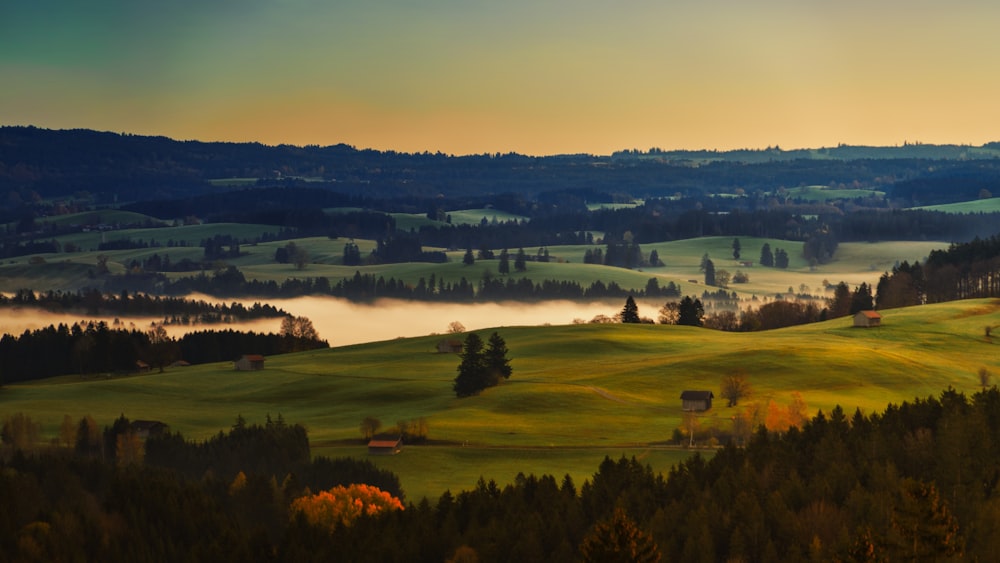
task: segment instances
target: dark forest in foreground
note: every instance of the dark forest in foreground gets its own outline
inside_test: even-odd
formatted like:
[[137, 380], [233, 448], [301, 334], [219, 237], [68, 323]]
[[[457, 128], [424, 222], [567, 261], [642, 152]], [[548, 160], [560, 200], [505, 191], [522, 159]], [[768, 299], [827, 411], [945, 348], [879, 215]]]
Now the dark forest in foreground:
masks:
[[137, 442], [123, 418], [100, 434], [89, 420], [65, 423], [65, 445], [41, 451], [18, 451], [19, 429], [30, 428], [31, 420], [6, 421], [0, 485], [6, 508], [0, 514], [0, 552], [6, 560], [61, 560], [148, 561], [172, 560], [317, 561], [321, 560], [436, 561], [475, 554], [481, 561], [602, 560], [624, 549], [630, 560], [737, 561], [807, 561], [990, 560], [1000, 547], [1000, 442], [990, 437], [1000, 434], [1000, 393], [995, 386], [969, 397], [949, 389], [939, 395], [887, 407], [883, 413], [847, 415], [838, 408], [780, 434], [761, 429], [743, 448], [730, 444], [708, 458], [697, 454], [665, 475], [655, 474], [635, 459], [604, 460], [590, 480], [578, 485], [567, 477], [520, 475], [507, 487], [481, 481], [470, 490], [445, 494], [437, 499], [411, 499], [404, 509], [362, 515], [331, 526], [313, 525], [293, 500], [345, 481], [368, 484], [402, 496], [394, 480], [363, 462], [318, 459], [310, 463], [304, 429], [269, 419], [267, 426], [248, 426], [240, 420], [230, 432], [196, 445], [170, 434]]

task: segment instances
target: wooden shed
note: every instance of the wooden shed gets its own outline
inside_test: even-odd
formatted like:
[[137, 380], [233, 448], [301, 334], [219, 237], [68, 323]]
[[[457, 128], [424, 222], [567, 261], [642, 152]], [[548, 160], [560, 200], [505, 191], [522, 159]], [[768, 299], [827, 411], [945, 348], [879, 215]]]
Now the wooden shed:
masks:
[[262, 370], [264, 367], [265, 356], [254, 354], [246, 354], [234, 362], [235, 369], [241, 371], [253, 371]]
[[882, 316], [878, 312], [871, 310], [860, 311], [854, 315], [854, 327], [863, 327], [868, 328], [873, 327], [877, 327], [881, 325]]
[[693, 412], [707, 411], [711, 408], [714, 395], [712, 391], [690, 390], [686, 390], [681, 393], [682, 407], [682, 411]]
[[368, 444], [368, 455], [395, 455], [401, 452], [402, 444], [402, 439], [398, 436], [391, 436], [379, 435], [372, 438]]

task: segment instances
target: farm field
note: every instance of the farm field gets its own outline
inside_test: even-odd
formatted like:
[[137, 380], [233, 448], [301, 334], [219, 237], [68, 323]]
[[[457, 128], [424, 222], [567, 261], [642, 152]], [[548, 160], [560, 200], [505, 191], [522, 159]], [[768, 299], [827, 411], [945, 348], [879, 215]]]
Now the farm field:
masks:
[[[398, 457], [373, 460], [401, 474], [404, 490], [432, 496], [469, 487], [471, 477], [481, 475], [507, 483], [517, 471], [586, 477], [606, 454], [647, 456], [654, 468], [665, 472], [677, 457], [661, 449], [681, 422], [680, 392], [687, 389], [713, 390], [717, 396], [714, 407], [699, 418], [700, 426], [726, 429], [735, 415], [753, 404], [763, 413], [770, 401], [786, 406], [794, 392], [800, 393], [811, 415], [841, 405], [850, 415], [857, 407], [868, 413], [883, 410], [887, 404], [940, 393], [949, 386], [967, 394], [979, 389], [978, 369], [1000, 373], [996, 341], [985, 336], [985, 326], [1000, 327], [1000, 299], [966, 301], [885, 311], [881, 329], [855, 329], [848, 318], [760, 333], [724, 333], [689, 327], [654, 325], [570, 325], [497, 329], [507, 342], [514, 372], [510, 380], [477, 396], [458, 400], [451, 391], [459, 357], [435, 352], [440, 336], [410, 338], [271, 357], [262, 372], [235, 372], [229, 363], [176, 368], [160, 374], [82, 380], [73, 376], [31, 384], [9, 385], [0, 390], [0, 416], [23, 411], [42, 423], [43, 435], [54, 436], [64, 414], [76, 418], [89, 414], [104, 425], [123, 414], [132, 419], [160, 419], [190, 439], [204, 439], [231, 426], [239, 414], [254, 423], [279, 413], [288, 421], [306, 425], [318, 454], [364, 455], [363, 447], [344, 445], [360, 437], [359, 422], [366, 416], [377, 417], [387, 428], [399, 421], [426, 418], [434, 446], [410, 446]], [[721, 376], [743, 369], [755, 390], [753, 396], [732, 409], [718, 398]]]

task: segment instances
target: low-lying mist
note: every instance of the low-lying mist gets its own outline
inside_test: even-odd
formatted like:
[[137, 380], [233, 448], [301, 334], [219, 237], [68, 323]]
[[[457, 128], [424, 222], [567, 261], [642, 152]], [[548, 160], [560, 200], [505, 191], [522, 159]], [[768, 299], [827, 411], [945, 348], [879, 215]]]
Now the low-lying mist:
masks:
[[[570, 324], [578, 320], [589, 321], [598, 315], [613, 316], [621, 311], [625, 301], [586, 302], [552, 301], [536, 303], [509, 302], [476, 304], [430, 303], [381, 299], [372, 304], [360, 304], [337, 298], [317, 297], [266, 300], [270, 304], [296, 316], [310, 318], [320, 337], [335, 346], [445, 333], [452, 322], [458, 322], [468, 330], [508, 326], [533, 326]], [[0, 309], [0, 333], [19, 335], [26, 330], [35, 330], [51, 325], [105, 321], [111, 328], [147, 330], [155, 323], [163, 322], [163, 318], [55, 313], [28, 308]], [[266, 319], [228, 324], [166, 325], [167, 333], [175, 338], [192, 331], [228, 329], [263, 332], [278, 332], [282, 319]], [[655, 318], [662, 303], [639, 303], [639, 316]], [[222, 299], [193, 294], [190, 298], [211, 302], [232, 303], [234, 299]], [[260, 299], [240, 299], [249, 307]]]
[[[614, 316], [624, 306], [624, 298], [620, 304], [609, 302], [587, 302], [551, 301], [539, 303], [524, 303], [512, 302], [473, 304], [429, 303], [392, 300], [379, 300], [373, 304], [359, 304], [331, 297], [305, 297], [285, 300], [268, 300], [269, 303], [294, 315], [308, 317], [313, 323], [321, 338], [328, 340], [331, 346], [336, 346], [447, 332], [451, 322], [459, 322], [468, 330], [508, 326], [532, 326], [570, 324], [577, 319], [588, 321], [598, 315]], [[640, 315], [655, 318], [660, 305], [644, 305], [639, 303]], [[280, 320], [273, 323], [276, 331]]]

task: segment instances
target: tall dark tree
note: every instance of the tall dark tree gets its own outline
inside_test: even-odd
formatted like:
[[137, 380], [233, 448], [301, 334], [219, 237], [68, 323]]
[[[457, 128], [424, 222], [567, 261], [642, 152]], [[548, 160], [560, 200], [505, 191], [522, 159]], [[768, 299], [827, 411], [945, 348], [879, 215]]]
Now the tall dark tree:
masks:
[[788, 267], [789, 263], [789, 258], [787, 252], [783, 249], [779, 248], [775, 250], [774, 257], [774, 267], [784, 269]]
[[829, 311], [828, 318], [835, 318], [849, 315], [851, 311], [852, 294], [850, 289], [845, 282], [841, 282], [834, 288], [834, 296], [828, 300], [827, 306]]
[[472, 266], [475, 262], [475, 257], [473, 253], [471, 248], [468, 248], [463, 257], [463, 264], [467, 266]]
[[520, 248], [517, 253], [515, 259], [514, 264], [514, 268], [516, 272], [524, 272], [527, 270], [526, 259], [526, 255], [524, 249]]
[[509, 274], [510, 270], [510, 264], [508, 250], [505, 248], [500, 252], [499, 259], [498, 271], [500, 275], [505, 275]]
[[711, 259], [707, 259], [703, 261], [704, 273], [704, 281], [706, 285], [711, 286], [716, 286], [716, 274], [714, 264]]
[[621, 322], [624, 323], [637, 324], [641, 322], [638, 312], [637, 306], [633, 297], [629, 295], [621, 312]]
[[461, 357], [461, 361], [458, 367], [458, 374], [454, 382], [453, 389], [458, 397], [467, 397], [477, 394], [484, 388], [482, 381], [485, 370], [485, 365], [483, 351], [483, 340], [475, 333], [469, 333], [464, 342]]
[[864, 282], [856, 288], [852, 296], [851, 305], [849, 314], [853, 315], [860, 311], [874, 310], [874, 300], [869, 286]]
[[680, 301], [679, 306], [677, 324], [689, 326], [702, 326], [702, 320], [704, 316], [704, 308], [702, 302], [696, 298], [692, 299], [690, 296], [686, 296]]
[[512, 372], [509, 358], [507, 357], [508, 349], [504, 340], [497, 332], [493, 332], [488, 340], [486, 349], [483, 354], [483, 362], [486, 373], [486, 381], [490, 386], [497, 385], [501, 378], [508, 380]]
[[761, 250], [760, 261], [760, 265], [769, 267], [774, 266], [774, 256], [771, 249], [769, 243], [764, 243]]
[[344, 265], [349, 265], [353, 266], [360, 265], [362, 261], [361, 254], [358, 245], [352, 240], [345, 244], [342, 261]]
[[662, 266], [663, 264], [660, 259], [657, 250], [653, 249], [650, 253], [648, 258], [649, 264], [652, 267]]
[[732, 249], [733, 253], [732, 254], [734, 259], [739, 260], [741, 256], [741, 246], [740, 242], [738, 238], [734, 238], [732, 242]]

